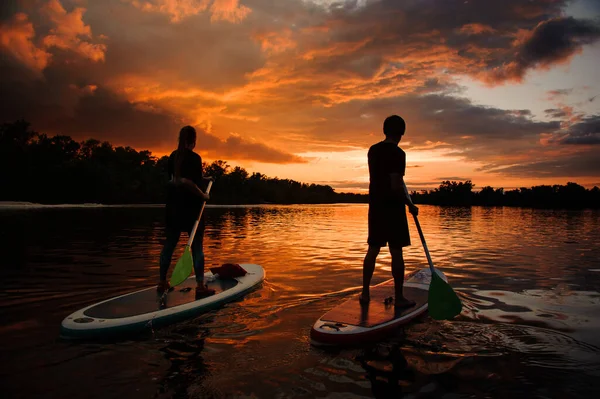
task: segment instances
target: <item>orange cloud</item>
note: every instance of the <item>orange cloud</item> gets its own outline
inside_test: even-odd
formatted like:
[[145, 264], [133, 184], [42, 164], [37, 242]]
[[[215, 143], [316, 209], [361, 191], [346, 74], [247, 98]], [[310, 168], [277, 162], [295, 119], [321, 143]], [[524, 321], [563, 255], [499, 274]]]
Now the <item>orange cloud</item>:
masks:
[[51, 54], [47, 52], [42, 48], [37, 47], [33, 42], [35, 35], [34, 27], [25, 13], [17, 13], [9, 22], [0, 26], [0, 45], [8, 51], [13, 57], [33, 71], [40, 72], [47, 66], [51, 58]]
[[312, 60], [316, 58], [325, 57], [329, 57], [338, 56], [346, 54], [355, 52], [362, 48], [372, 40], [369, 38], [365, 38], [356, 42], [337, 42], [327, 46], [320, 48], [311, 49], [302, 55], [303, 60]]
[[497, 31], [491, 27], [487, 25], [476, 23], [470, 23], [472, 24], [467, 24], [462, 26], [459, 30], [460, 33], [465, 34], [470, 34], [475, 35], [485, 33], [494, 33]]
[[176, 23], [180, 22], [184, 19], [192, 16], [200, 14], [208, 10], [211, 14], [211, 22], [224, 21], [234, 23], [238, 23], [242, 21], [251, 13], [251, 9], [245, 6], [239, 4], [239, 0], [213, 0], [211, 6], [211, 0], [128, 0], [133, 6], [147, 12], [158, 12], [170, 16], [171, 22]]
[[105, 53], [107, 48], [105, 44], [95, 44], [81, 39], [81, 36], [91, 41], [92, 37], [91, 27], [83, 22], [83, 15], [87, 9], [77, 7], [69, 14], [58, 0], [51, 0], [41, 9], [56, 26], [50, 30], [50, 34], [42, 40], [46, 48], [56, 47], [61, 49], [74, 51], [80, 55], [93, 61], [104, 61]]
[[326, 25], [319, 25], [315, 26], [309, 26], [301, 29], [302, 33], [307, 34], [320, 34], [327, 33], [330, 31], [330, 27]]
[[148, 1], [130, 0], [132, 5], [146, 12], [157, 12], [165, 14], [171, 17], [171, 22], [179, 22], [183, 19], [190, 16], [196, 15], [206, 10], [211, 0], [146, 0]]
[[81, 87], [78, 86], [74, 84], [70, 84], [69, 87], [70, 88], [80, 95], [90, 95], [94, 93], [98, 88], [98, 86], [96, 85], [88, 85]]
[[289, 29], [285, 29], [280, 32], [256, 32], [253, 36], [254, 40], [260, 43], [262, 50], [269, 55], [281, 53], [291, 49], [296, 48], [297, 44], [292, 38], [292, 31]]
[[232, 133], [224, 140], [212, 140], [207, 136], [200, 133], [198, 141], [201, 145], [205, 143], [209, 145], [202, 150], [210, 158], [214, 159], [221, 158], [226, 158], [238, 160], [253, 160], [261, 162], [277, 164], [283, 164], [306, 163], [306, 159], [302, 157], [270, 147], [254, 140], [247, 140], [243, 138], [238, 134]]
[[243, 20], [251, 13], [251, 9], [245, 6], [239, 4], [239, 0], [214, 0], [210, 10], [212, 11], [211, 20], [213, 22], [222, 20], [230, 22], [235, 23], [241, 22]]

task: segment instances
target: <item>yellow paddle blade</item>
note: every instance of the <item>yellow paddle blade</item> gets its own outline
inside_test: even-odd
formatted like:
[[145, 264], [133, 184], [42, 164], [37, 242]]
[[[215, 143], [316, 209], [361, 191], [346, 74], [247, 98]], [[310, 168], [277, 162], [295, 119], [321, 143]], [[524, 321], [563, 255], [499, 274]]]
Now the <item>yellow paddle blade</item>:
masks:
[[173, 272], [171, 276], [170, 285], [173, 287], [180, 284], [186, 280], [190, 276], [193, 269], [193, 261], [192, 254], [190, 250], [189, 246], [186, 246], [183, 254], [178, 261]]
[[460, 314], [462, 310], [462, 303], [450, 285], [446, 282], [436, 273], [434, 273], [430, 284], [428, 298], [428, 312], [433, 319], [438, 320], [449, 320]]

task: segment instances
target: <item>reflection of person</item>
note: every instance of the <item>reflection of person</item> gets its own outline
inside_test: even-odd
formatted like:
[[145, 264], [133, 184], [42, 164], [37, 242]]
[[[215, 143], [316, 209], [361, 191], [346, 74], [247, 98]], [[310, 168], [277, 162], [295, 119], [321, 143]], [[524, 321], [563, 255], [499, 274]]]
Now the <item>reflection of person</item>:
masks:
[[[400, 398], [403, 394], [403, 384], [399, 383], [400, 381], [407, 382], [413, 378], [413, 372], [409, 370], [407, 360], [400, 349], [399, 344], [393, 344], [388, 348], [379, 345], [366, 349], [362, 355], [356, 356], [366, 373], [366, 377], [371, 383], [371, 389], [374, 398]], [[386, 363], [386, 367], [381, 367], [381, 363]], [[391, 364], [391, 367], [387, 364]]]
[[376, 259], [382, 247], [388, 245], [392, 260], [392, 272], [395, 288], [395, 307], [399, 309], [415, 306], [415, 302], [405, 298], [403, 294], [404, 273], [405, 269], [402, 248], [411, 245], [406, 214], [405, 205], [408, 205], [411, 213], [417, 215], [418, 209], [412, 202], [403, 179], [406, 165], [406, 153], [397, 146], [405, 132], [405, 122], [401, 117], [394, 115], [389, 117], [384, 121], [383, 128], [386, 139], [370, 147], [368, 154], [368, 162], [370, 178], [369, 193], [368, 236], [368, 250], [364, 259], [363, 270], [363, 288], [360, 300], [362, 304], [368, 303], [370, 299], [369, 288], [375, 266]]
[[[200, 189], [209, 178], [203, 176], [202, 163], [201, 157], [193, 151], [196, 143], [196, 130], [190, 126], [185, 126], [180, 131], [178, 148], [170, 156], [168, 162], [168, 173], [170, 180], [167, 189], [166, 212], [166, 224], [165, 228], [166, 240], [160, 256], [160, 280], [157, 287], [158, 293], [163, 293], [170, 288], [167, 278], [167, 274], [175, 248], [179, 240], [182, 230], [190, 234], [197, 219], [203, 202], [209, 200], [209, 195]], [[200, 221], [191, 247], [197, 284], [195, 297], [199, 298], [213, 295], [215, 291], [206, 287], [204, 283], [204, 256], [203, 249], [204, 217]]]

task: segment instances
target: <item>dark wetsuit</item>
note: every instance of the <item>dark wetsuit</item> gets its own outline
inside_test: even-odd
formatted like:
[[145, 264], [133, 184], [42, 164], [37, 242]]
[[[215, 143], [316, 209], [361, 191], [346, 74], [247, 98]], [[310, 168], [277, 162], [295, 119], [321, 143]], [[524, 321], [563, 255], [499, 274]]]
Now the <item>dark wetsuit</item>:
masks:
[[390, 174], [397, 173], [404, 177], [406, 165], [406, 153], [394, 143], [380, 142], [370, 147], [368, 154], [368, 161], [370, 177], [369, 193], [368, 242], [369, 246], [382, 247], [387, 245], [391, 248], [398, 249], [411, 244], [406, 213], [405, 197], [392, 191]]

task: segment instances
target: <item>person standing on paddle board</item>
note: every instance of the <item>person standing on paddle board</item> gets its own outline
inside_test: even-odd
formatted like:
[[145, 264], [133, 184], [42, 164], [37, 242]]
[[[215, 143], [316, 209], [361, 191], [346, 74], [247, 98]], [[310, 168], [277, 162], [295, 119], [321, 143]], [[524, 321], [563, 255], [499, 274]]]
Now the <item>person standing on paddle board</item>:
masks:
[[[160, 256], [160, 280], [157, 286], [157, 292], [162, 293], [170, 289], [170, 285], [167, 279], [167, 274], [175, 248], [183, 231], [190, 235], [201, 209], [203, 201], [209, 200], [209, 195], [198, 187], [205, 187], [204, 183], [213, 179], [203, 176], [202, 157], [193, 151], [196, 144], [196, 130], [191, 126], [185, 126], [180, 130], [178, 148], [169, 155], [168, 166], [168, 174], [170, 178], [167, 188], [166, 213], [166, 223], [165, 230], [166, 240]], [[212, 295], [215, 291], [207, 288], [204, 282], [204, 255], [203, 250], [204, 218], [201, 218], [191, 247], [197, 284], [195, 297], [200, 298]]]
[[370, 284], [375, 267], [376, 259], [382, 247], [388, 245], [392, 260], [392, 272], [395, 288], [395, 308], [408, 308], [414, 306], [415, 302], [405, 298], [403, 294], [404, 273], [405, 269], [402, 248], [411, 245], [405, 208], [406, 204], [412, 214], [418, 214], [418, 209], [412, 202], [404, 182], [406, 163], [406, 154], [398, 145], [405, 132], [405, 121], [397, 115], [392, 115], [384, 120], [383, 129], [386, 139], [371, 146], [368, 153], [368, 162], [370, 178], [369, 193], [368, 234], [368, 250], [364, 259], [363, 270], [363, 286], [360, 301], [363, 305], [370, 301]]

